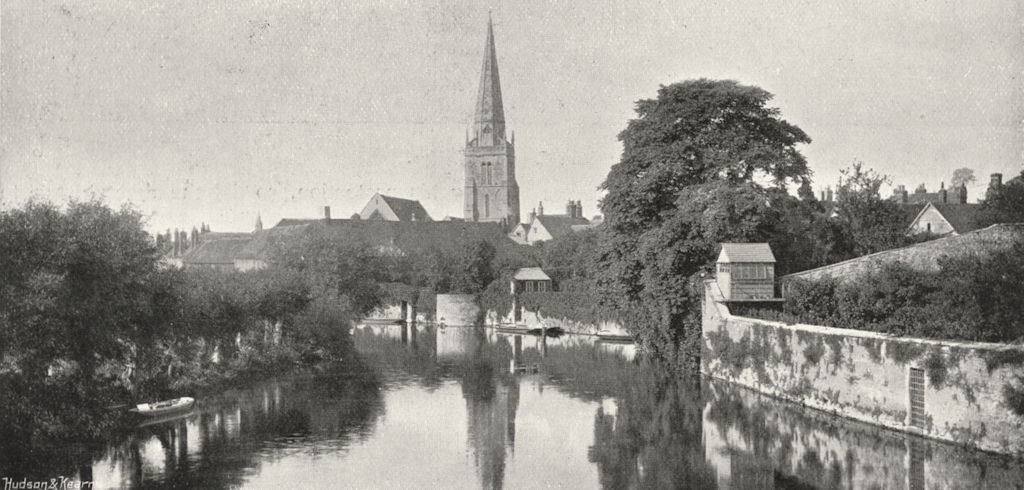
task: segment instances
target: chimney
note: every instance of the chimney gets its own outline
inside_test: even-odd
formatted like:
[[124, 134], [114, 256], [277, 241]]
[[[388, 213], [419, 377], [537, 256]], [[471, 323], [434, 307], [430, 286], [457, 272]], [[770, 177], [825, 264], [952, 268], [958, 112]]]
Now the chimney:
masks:
[[959, 204], [967, 204], [967, 191], [966, 184], [961, 184], [956, 190], [956, 202]]
[[578, 218], [582, 218], [583, 216], [582, 205], [580, 200], [577, 200], [575, 206], [575, 217]]
[[830, 203], [833, 199], [833, 192], [830, 186], [826, 188], [826, 197], [825, 201]]
[[540, 201], [537, 210], [537, 216], [543, 216], [544, 214], [544, 210], [542, 201]]
[[989, 187], [997, 189], [1002, 186], [1002, 177], [1003, 177], [1001, 173], [994, 173], [991, 174]]
[[323, 208], [323, 212], [324, 220], [326, 221], [330, 221], [331, 219], [331, 213], [330, 206], [324, 206]]
[[569, 200], [566, 205], [566, 216], [571, 218], [575, 217], [575, 205], [573, 201]]
[[528, 216], [528, 223], [532, 225], [535, 220], [537, 215], [536, 210], [537, 209], [532, 209]]
[[944, 186], [944, 182], [943, 181], [940, 185], [939, 195], [939, 199], [941, 203], [947, 203], [947, 191]]

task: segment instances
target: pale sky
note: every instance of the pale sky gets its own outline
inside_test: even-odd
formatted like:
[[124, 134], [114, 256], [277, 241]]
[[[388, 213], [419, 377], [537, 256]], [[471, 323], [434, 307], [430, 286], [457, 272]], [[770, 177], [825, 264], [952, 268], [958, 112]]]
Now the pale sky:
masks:
[[116, 206], [128, 201], [147, 216], [152, 230], [210, 223], [215, 231], [249, 231], [259, 211], [267, 227], [284, 217], [318, 217], [324, 204], [339, 218], [358, 212], [374, 192], [420, 200], [435, 219], [462, 215], [462, 150], [473, 110], [483, 54], [488, 10], [492, 10], [508, 129], [514, 130], [523, 217], [542, 200], [548, 213], [564, 212], [566, 199], [582, 200], [585, 216], [597, 213], [598, 187], [622, 151], [616, 135], [625, 127], [637, 99], [655, 97], [658, 86], [695, 78], [732, 79], [772, 91], [784, 118], [806, 130], [814, 142], [800, 148], [811, 164], [817, 189], [832, 183], [855, 158], [912, 189], [923, 181], [932, 192], [960, 166], [974, 169], [979, 181], [968, 190], [971, 203], [983, 193], [990, 173], [1019, 174], [1024, 160], [1024, 10], [1018, 0], [782, 2], [745, 0], [732, 2], [644, 1], [630, 3], [521, 1], [504, 3], [364, 1], [215, 2], [203, 1], [103, 2], [3, 0], [0, 10], [0, 202], [13, 207], [33, 197], [59, 202], [97, 196]]

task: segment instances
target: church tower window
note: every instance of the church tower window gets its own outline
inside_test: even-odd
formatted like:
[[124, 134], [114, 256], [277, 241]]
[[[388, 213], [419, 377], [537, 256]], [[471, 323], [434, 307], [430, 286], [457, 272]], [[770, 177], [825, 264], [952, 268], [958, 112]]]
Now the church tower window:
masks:
[[484, 198], [484, 216], [489, 218], [490, 214], [490, 204], [489, 195], [485, 195]]

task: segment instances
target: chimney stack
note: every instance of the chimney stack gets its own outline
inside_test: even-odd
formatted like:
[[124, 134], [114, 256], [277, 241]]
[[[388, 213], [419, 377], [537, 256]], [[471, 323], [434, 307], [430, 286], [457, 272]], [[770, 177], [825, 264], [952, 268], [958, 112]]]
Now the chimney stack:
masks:
[[528, 216], [529, 221], [527, 222], [532, 225], [535, 220], [537, 215], [536, 210], [537, 209], [532, 209]]
[[537, 216], [543, 216], [544, 214], [543, 202], [541, 201], [540, 200], [537, 210]]
[[940, 185], [939, 195], [939, 199], [941, 203], [947, 203], [947, 191], [944, 186], [944, 182], [943, 181]]
[[331, 219], [331, 211], [330, 206], [324, 206], [323, 209], [324, 220], [326, 221], [330, 221]]
[[831, 202], [833, 199], [833, 192], [830, 186], [826, 188], [826, 202]]
[[956, 202], [959, 204], [967, 204], [967, 191], [966, 184], [962, 184], [955, 190], [956, 194]]
[[566, 205], [566, 216], [571, 218], [575, 217], [575, 205], [573, 201], [569, 200]]
[[578, 218], [583, 218], [583, 214], [581, 201], [577, 200], [575, 204], [575, 217]]
[[992, 173], [990, 179], [990, 183], [989, 187], [997, 189], [1002, 186], [1002, 177], [1003, 177], [1001, 173]]

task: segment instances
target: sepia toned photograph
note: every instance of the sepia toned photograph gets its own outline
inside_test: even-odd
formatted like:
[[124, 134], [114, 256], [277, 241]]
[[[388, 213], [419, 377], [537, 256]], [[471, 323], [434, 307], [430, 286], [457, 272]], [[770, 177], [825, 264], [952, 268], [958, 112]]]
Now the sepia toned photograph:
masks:
[[681, 1], [262, 0], [0, 0], [0, 490], [45, 489], [1024, 489], [1024, 5], [1016, 0]]

